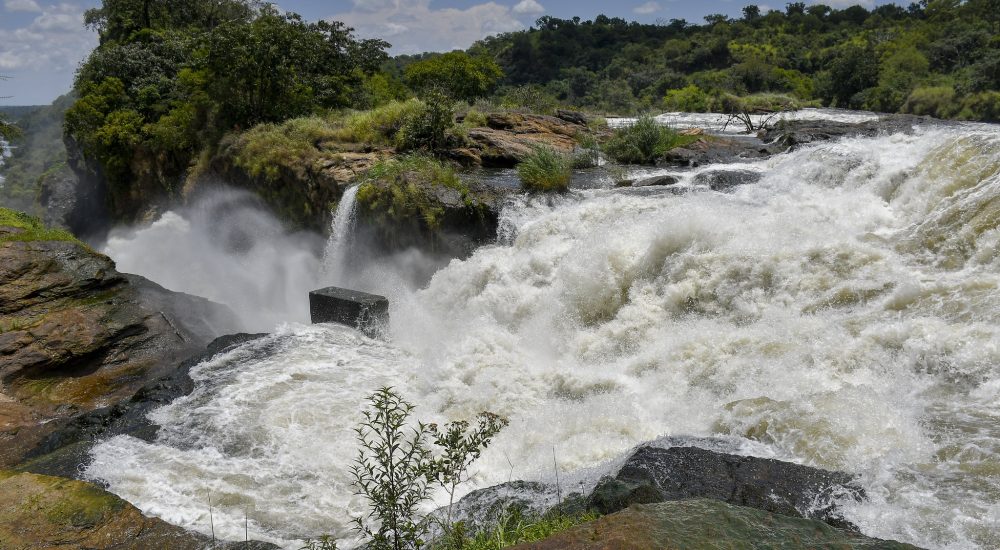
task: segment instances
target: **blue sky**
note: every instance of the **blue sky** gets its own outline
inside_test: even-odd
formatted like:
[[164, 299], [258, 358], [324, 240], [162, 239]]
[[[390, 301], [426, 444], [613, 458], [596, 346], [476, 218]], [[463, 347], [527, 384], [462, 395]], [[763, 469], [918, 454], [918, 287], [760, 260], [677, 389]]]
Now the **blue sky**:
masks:
[[[746, 0], [621, 0], [614, 2], [587, 0], [281, 0], [277, 2], [281, 9], [298, 12], [308, 19], [336, 19], [349, 23], [361, 37], [381, 37], [393, 44], [392, 53], [416, 53], [424, 51], [442, 51], [467, 47], [476, 40], [491, 34], [527, 28], [541, 15], [590, 19], [601, 13], [644, 22], [676, 18], [700, 23], [705, 15], [717, 12], [737, 17], [746, 3], [756, 3], [763, 8], [783, 9], [785, 1], [754, 2]], [[0, 82], [0, 97], [0, 105], [46, 104], [70, 89], [75, 69], [97, 43], [96, 35], [83, 27], [83, 11], [99, 4], [99, 0], [0, 0], [0, 73], [12, 78]], [[825, 0], [824, 4], [840, 7], [857, 3], [871, 7], [877, 0]]]

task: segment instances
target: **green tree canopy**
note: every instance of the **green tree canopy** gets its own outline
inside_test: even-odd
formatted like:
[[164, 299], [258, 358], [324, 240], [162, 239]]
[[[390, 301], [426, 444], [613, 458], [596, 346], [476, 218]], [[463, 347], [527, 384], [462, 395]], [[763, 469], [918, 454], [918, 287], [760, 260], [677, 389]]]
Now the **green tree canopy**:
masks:
[[418, 90], [426, 90], [436, 88], [443, 90], [453, 98], [470, 101], [488, 95], [504, 75], [499, 66], [492, 58], [481, 55], [473, 56], [461, 51], [454, 51], [419, 61], [407, 67], [405, 73], [407, 84]]

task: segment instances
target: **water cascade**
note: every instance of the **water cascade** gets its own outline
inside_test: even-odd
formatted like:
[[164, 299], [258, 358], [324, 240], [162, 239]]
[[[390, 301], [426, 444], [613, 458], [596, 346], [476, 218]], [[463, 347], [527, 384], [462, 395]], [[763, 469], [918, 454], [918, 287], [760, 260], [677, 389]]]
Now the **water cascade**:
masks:
[[331, 225], [330, 237], [323, 256], [323, 267], [324, 279], [328, 279], [332, 284], [343, 284], [345, 276], [347, 260], [355, 221], [356, 197], [360, 185], [354, 185], [344, 192], [335, 212]]
[[[847, 506], [846, 516], [868, 535], [901, 540], [930, 548], [979, 549], [1000, 547], [1000, 199], [1000, 136], [995, 127], [968, 125], [820, 144], [736, 168], [763, 172], [760, 182], [720, 194], [699, 188], [690, 177], [678, 184], [688, 192], [635, 194], [609, 189], [586, 190], [552, 203], [516, 201], [505, 216], [507, 238], [439, 271], [423, 290], [391, 294], [391, 344], [369, 339], [347, 328], [293, 324], [192, 369], [196, 390], [151, 415], [163, 427], [155, 444], [120, 436], [98, 445], [87, 473], [147, 512], [203, 532], [209, 529], [206, 492], [215, 495], [215, 533], [242, 541], [244, 509], [251, 505], [250, 535], [294, 548], [302, 536], [331, 532], [345, 537], [362, 504], [350, 488], [348, 470], [356, 451], [352, 431], [365, 396], [383, 383], [394, 385], [417, 405], [416, 415], [427, 421], [467, 418], [484, 409], [507, 415], [512, 424], [482, 456], [469, 489], [515, 479], [546, 479], [551, 475], [553, 446], [570, 483], [589, 484], [632, 446], [664, 436], [715, 436], [730, 442], [732, 452], [769, 456], [858, 474], [871, 500]], [[341, 253], [352, 206], [345, 194], [326, 257]]]

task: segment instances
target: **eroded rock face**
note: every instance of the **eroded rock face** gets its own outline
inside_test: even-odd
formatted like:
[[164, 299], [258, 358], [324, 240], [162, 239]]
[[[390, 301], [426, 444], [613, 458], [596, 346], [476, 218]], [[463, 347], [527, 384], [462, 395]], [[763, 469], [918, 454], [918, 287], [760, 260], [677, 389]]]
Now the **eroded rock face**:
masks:
[[871, 137], [899, 133], [912, 133], [914, 128], [923, 125], [949, 125], [955, 123], [911, 115], [892, 114], [881, 116], [877, 119], [858, 123], [848, 123], [826, 120], [792, 120], [782, 121], [758, 135], [762, 140], [785, 149], [792, 148], [812, 143], [850, 137]]
[[853, 532], [837, 529], [819, 521], [790, 517], [752, 508], [736, 506], [712, 499], [690, 499], [677, 501], [632, 506], [627, 509], [569, 529], [541, 541], [519, 545], [512, 548], [519, 550], [626, 550], [720, 548], [763, 549], [788, 548], [818, 548], [904, 550], [917, 547], [897, 542], [875, 539]]
[[662, 158], [657, 161], [658, 166], [668, 166], [695, 167], [711, 164], [720, 164], [740, 162], [768, 157], [784, 150], [781, 146], [769, 145], [756, 138], [703, 137], [688, 145], [674, 148], [666, 152]]
[[587, 128], [582, 124], [553, 116], [515, 113], [494, 113], [487, 116], [487, 127], [469, 130], [469, 137], [476, 145], [479, 150], [479, 156], [484, 166], [511, 167], [533, 151], [533, 147], [546, 146], [567, 154], [572, 152], [576, 144], [575, 136]]
[[495, 240], [502, 204], [513, 190], [489, 186], [479, 182], [466, 182], [461, 189], [445, 186], [430, 180], [418, 172], [405, 172], [392, 180], [371, 180], [363, 184], [358, 193], [359, 236], [368, 252], [391, 253], [413, 247], [430, 254], [451, 258], [468, 256], [477, 246]]
[[[148, 381], [161, 377], [219, 333], [234, 332], [237, 322], [228, 309], [203, 299], [166, 290], [143, 278], [119, 273], [110, 259], [75, 241], [0, 241], [0, 466], [18, 463], [25, 451], [72, 416], [126, 400]], [[0, 227], [0, 236], [19, 230]]]
[[817, 519], [838, 527], [854, 527], [837, 513], [834, 503], [837, 498], [863, 499], [864, 494], [849, 474], [827, 471], [778, 460], [727, 454], [694, 447], [679, 447], [663, 448], [646, 446], [639, 448], [632, 454], [614, 477], [605, 478], [594, 490], [589, 499], [590, 505], [604, 513], [612, 513], [637, 503], [651, 503], [692, 498], [711, 498], [740, 506], [746, 506], [789, 516]]

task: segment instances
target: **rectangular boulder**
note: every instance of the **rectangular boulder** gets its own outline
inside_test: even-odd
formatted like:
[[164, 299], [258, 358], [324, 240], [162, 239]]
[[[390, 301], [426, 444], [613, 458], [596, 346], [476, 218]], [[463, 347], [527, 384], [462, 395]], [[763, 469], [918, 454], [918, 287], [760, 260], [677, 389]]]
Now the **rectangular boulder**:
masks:
[[388, 299], [382, 296], [336, 287], [327, 287], [309, 292], [310, 314], [312, 323], [337, 323], [349, 326], [357, 329], [366, 335], [373, 338], [382, 336], [389, 322]]

